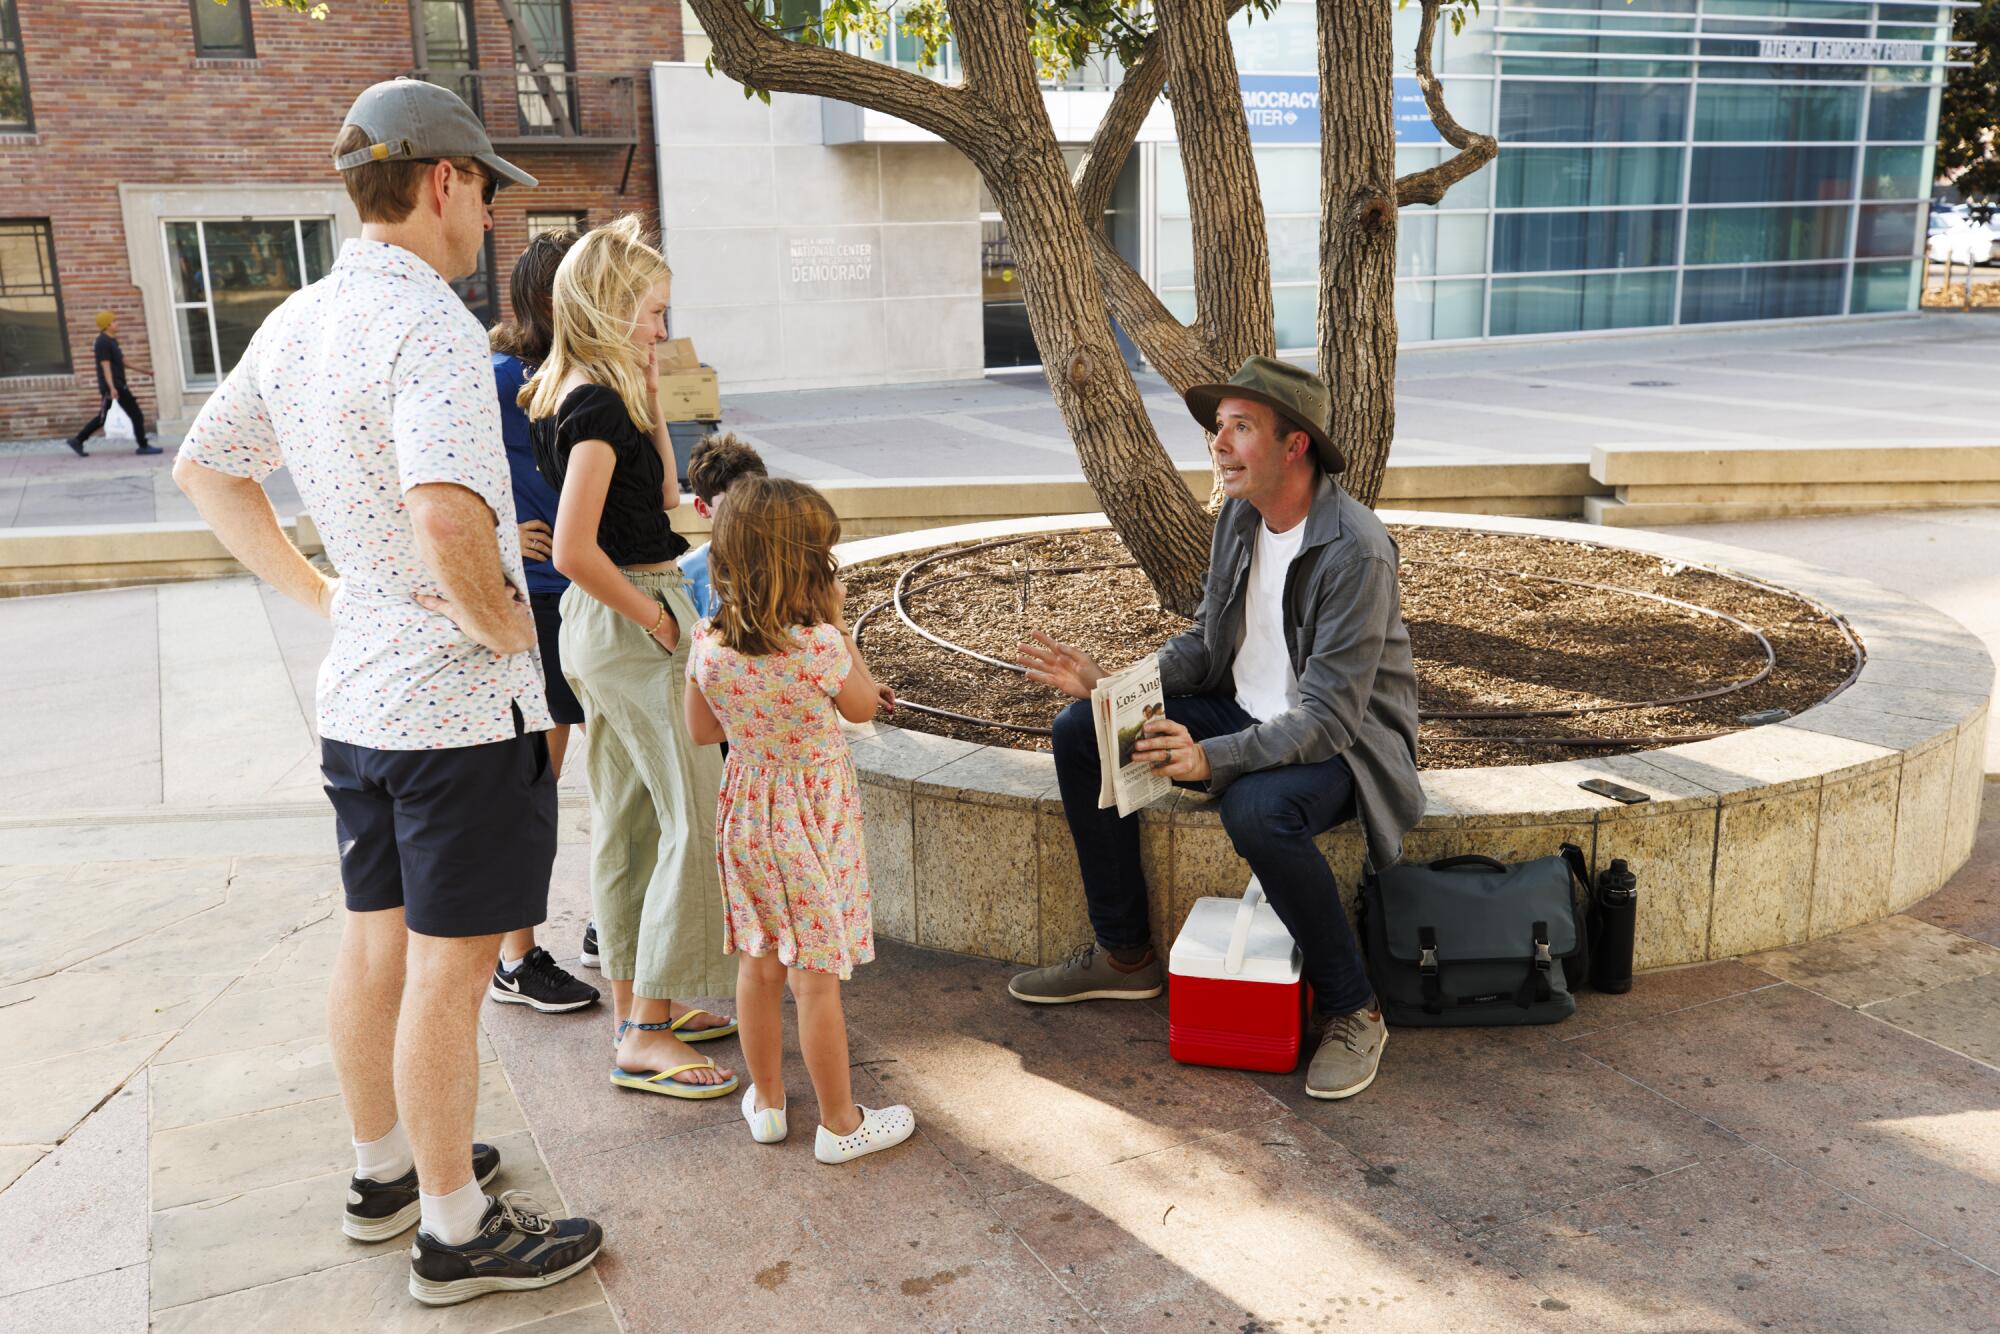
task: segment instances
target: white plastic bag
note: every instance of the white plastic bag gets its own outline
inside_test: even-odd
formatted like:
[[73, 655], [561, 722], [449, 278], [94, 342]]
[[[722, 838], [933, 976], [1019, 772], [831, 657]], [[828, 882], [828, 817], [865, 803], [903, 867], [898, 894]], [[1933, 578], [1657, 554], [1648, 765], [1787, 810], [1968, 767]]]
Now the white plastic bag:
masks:
[[106, 440], [129, 442], [136, 442], [136, 433], [134, 425], [129, 416], [120, 404], [114, 400], [107, 407], [103, 429]]

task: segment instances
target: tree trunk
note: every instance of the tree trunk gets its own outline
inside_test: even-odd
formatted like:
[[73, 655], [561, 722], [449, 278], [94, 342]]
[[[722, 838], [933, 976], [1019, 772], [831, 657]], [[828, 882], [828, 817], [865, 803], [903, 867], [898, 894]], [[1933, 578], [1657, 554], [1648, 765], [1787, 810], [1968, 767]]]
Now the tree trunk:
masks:
[[1110, 520], [1167, 608], [1190, 616], [1199, 602], [1213, 522], [1192, 497], [1153, 430], [1137, 387], [1116, 345], [1092, 256], [1093, 229], [1083, 217], [1036, 81], [1020, 6], [1013, 0], [959, 0], [951, 6], [954, 34], [965, 60], [968, 83], [998, 123], [1014, 130], [1004, 155], [971, 154], [996, 198], [1019, 262], [1027, 313], [1052, 393], [1078, 452], [1083, 471]]
[[1394, 397], [1397, 335], [1394, 309], [1397, 211], [1394, 163], [1392, 10], [1385, 1], [1318, 0], [1318, 23], [1321, 106], [1321, 287], [1318, 314], [1320, 369], [1331, 389], [1334, 439], [1347, 458], [1343, 487], [1370, 507], [1378, 498], [1394, 432]]

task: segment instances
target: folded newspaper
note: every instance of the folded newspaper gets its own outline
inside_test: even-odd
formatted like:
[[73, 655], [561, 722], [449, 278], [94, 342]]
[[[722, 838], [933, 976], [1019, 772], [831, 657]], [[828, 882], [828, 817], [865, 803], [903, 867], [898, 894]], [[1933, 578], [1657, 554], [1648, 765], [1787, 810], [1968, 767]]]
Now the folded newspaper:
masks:
[[1099, 808], [1116, 806], [1121, 817], [1132, 813], [1170, 791], [1173, 784], [1147, 760], [1135, 757], [1134, 748], [1147, 720], [1166, 716], [1157, 656], [1149, 656], [1122, 671], [1102, 678], [1092, 691], [1091, 699], [1102, 778], [1099, 795]]

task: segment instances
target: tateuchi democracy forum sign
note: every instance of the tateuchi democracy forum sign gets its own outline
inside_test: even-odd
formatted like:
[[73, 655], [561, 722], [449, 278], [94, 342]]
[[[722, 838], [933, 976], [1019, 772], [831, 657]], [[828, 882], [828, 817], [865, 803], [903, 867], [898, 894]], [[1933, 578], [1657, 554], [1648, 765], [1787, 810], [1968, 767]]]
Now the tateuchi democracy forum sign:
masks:
[[[1241, 93], [1253, 144], [1318, 144], [1320, 135], [1320, 95], [1317, 77], [1308, 75], [1245, 75], [1240, 78]], [[1430, 118], [1418, 81], [1412, 75], [1394, 78], [1394, 106], [1396, 143], [1413, 145], [1434, 144], [1444, 142]]]

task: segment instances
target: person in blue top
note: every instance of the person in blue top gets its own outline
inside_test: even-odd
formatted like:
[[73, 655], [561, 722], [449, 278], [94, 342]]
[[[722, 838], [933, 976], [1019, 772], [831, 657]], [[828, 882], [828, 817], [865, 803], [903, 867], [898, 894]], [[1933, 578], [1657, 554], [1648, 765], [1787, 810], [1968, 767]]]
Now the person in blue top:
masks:
[[[546, 734], [550, 768], [559, 777], [571, 728], [585, 723], [584, 711], [563, 673], [559, 654], [560, 600], [570, 583], [549, 561], [558, 494], [537, 471], [529, 439], [527, 418], [518, 400], [525, 383], [548, 352], [554, 330], [551, 309], [555, 270], [579, 234], [545, 233], [532, 239], [516, 263], [510, 280], [513, 318], [490, 331], [492, 362], [530, 600], [545, 679], [547, 705], [555, 726]], [[585, 1008], [601, 999], [599, 991], [566, 971], [536, 941], [532, 927], [505, 935], [488, 995], [497, 1002], [528, 1005], [546, 1014]], [[595, 964], [594, 927], [586, 929], [582, 962]]]
[[[687, 468], [688, 484], [694, 496], [693, 508], [703, 518], [713, 522], [714, 512], [730, 485], [743, 476], [767, 476], [766, 466], [753, 447], [729, 431], [706, 438], [691, 451]], [[711, 587], [708, 570], [709, 544], [705, 543], [680, 557], [678, 563], [688, 583], [691, 600], [699, 614], [705, 618], [715, 615], [718, 600]]]

